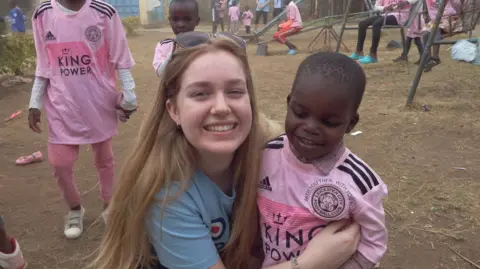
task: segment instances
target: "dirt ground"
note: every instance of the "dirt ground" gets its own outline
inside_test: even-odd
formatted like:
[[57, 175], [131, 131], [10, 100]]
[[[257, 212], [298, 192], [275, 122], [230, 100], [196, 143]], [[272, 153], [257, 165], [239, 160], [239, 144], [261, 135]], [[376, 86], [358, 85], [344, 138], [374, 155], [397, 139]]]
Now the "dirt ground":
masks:
[[[390, 30], [383, 35], [379, 53], [380, 63], [364, 67], [368, 77], [368, 88], [360, 110], [361, 120], [356, 129], [364, 132], [358, 136], [346, 136], [346, 144], [373, 167], [389, 186], [389, 195], [385, 202], [390, 237], [389, 250], [382, 263], [382, 268], [397, 269], [476, 268], [462, 257], [480, 265], [480, 202], [479, 198], [480, 128], [480, 67], [452, 61], [446, 46], [442, 48], [442, 64], [423, 76], [413, 108], [405, 108], [406, 97], [416, 70], [414, 64], [395, 64], [391, 61], [400, 51], [386, 51], [385, 46], [390, 39], [399, 39], [398, 31]], [[91, 259], [87, 256], [98, 246], [104, 226], [98, 219], [102, 208], [90, 149], [83, 146], [75, 171], [79, 187], [83, 194], [84, 205], [87, 209], [84, 235], [79, 240], [67, 241], [63, 235], [63, 217], [67, 209], [61, 198], [47, 161], [23, 167], [14, 165], [15, 158], [40, 150], [46, 155], [46, 131], [39, 135], [29, 131], [26, 113], [8, 123], [0, 122], [0, 207], [10, 233], [18, 238], [32, 269], [81, 268]], [[269, 50], [273, 55], [267, 57], [255, 56], [256, 45], [249, 45], [248, 50], [261, 109], [272, 118], [282, 121], [285, 114], [286, 96], [299, 63], [308, 55], [307, 47], [315, 32], [291, 38], [303, 51], [295, 56], [285, 56], [286, 48], [278, 44], [271, 44]], [[136, 63], [133, 73], [136, 81], [140, 107], [139, 112], [126, 124], [120, 124], [120, 135], [114, 139], [114, 151], [119, 168], [136, 134], [144, 114], [151, 105], [156, 94], [158, 82], [151, 66], [154, 48], [159, 39], [170, 37], [169, 31], [144, 31], [129, 40]], [[28, 107], [30, 84], [0, 88], [0, 115], [3, 119], [16, 111]], [[345, 39], [349, 48], [354, 50], [356, 33], [347, 31]], [[419, 55], [412, 45], [412, 63]], [[424, 103], [431, 111], [425, 112], [420, 108]], [[43, 131], [47, 129], [46, 120], [42, 120]], [[366, 49], [371, 44], [367, 38]]]

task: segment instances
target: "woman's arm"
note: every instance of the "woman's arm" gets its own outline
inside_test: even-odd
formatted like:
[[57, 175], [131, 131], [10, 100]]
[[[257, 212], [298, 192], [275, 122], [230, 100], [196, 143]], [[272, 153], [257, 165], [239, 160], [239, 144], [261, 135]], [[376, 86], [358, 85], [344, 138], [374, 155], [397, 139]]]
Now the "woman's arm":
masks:
[[[360, 239], [360, 226], [355, 223], [350, 223], [347, 221], [339, 221], [330, 224], [326, 227], [309, 242], [307, 247], [303, 253], [297, 259], [299, 269], [338, 269], [355, 253]], [[290, 261], [265, 268], [266, 269], [291, 269], [295, 268]], [[226, 269], [221, 260], [219, 259], [215, 265], [208, 269]]]

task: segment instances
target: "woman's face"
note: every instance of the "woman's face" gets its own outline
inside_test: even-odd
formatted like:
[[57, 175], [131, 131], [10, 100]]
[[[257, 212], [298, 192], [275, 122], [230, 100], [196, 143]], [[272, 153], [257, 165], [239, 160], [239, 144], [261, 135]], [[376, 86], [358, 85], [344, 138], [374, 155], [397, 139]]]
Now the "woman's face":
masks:
[[223, 51], [216, 51], [204, 54], [196, 58], [185, 71], [181, 79], [179, 92], [174, 100], [167, 100], [167, 110], [172, 118], [181, 128], [188, 141], [201, 153], [214, 154], [233, 154], [245, 140], [250, 131], [252, 123], [252, 112], [246, 80], [242, 62], [230, 53]]

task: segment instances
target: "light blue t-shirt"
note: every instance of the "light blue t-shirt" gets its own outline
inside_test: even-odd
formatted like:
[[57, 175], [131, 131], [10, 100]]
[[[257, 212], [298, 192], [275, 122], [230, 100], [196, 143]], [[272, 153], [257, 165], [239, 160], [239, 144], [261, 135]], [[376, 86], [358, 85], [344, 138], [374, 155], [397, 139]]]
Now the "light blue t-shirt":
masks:
[[[161, 218], [162, 200], [166, 193], [165, 189], [156, 194], [156, 200], [149, 213], [147, 220], [148, 235], [162, 265], [170, 269], [207, 269], [216, 264], [219, 258], [218, 251], [224, 248], [230, 236], [230, 218], [235, 197], [235, 192], [231, 197], [226, 195], [208, 176], [198, 170], [193, 177], [188, 188], [174, 201], [167, 203]], [[169, 195], [174, 197], [180, 185], [176, 185], [170, 189]]]
[[274, 8], [278, 9], [279, 8], [283, 8], [283, 0], [274, 0]]
[[[257, 7], [256, 11], [260, 11], [269, 12], [269, 7], [270, 5], [268, 4], [261, 9], [258, 8], [258, 6]], [[258, 3], [259, 3], [258, 5], [262, 5], [266, 3], [269, 0], [259, 0]]]

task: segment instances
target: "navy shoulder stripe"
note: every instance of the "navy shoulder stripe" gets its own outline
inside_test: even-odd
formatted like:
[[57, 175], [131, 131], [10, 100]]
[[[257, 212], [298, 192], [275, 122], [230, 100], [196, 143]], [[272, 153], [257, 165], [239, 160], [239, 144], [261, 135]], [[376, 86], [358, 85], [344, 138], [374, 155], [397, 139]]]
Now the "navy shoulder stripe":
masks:
[[93, 1], [90, 3], [90, 7], [101, 13], [105, 15], [111, 19], [116, 12], [116, 11], [113, 6], [112, 6], [109, 4], [102, 1], [95, 0], [91, 0]]
[[49, 9], [51, 9], [53, 8], [50, 0], [48, 1], [42, 2], [42, 3], [38, 5], [34, 13], [34, 19], [38, 19], [36, 18], [41, 15], [44, 12]]
[[165, 44], [170, 43], [174, 41], [174, 39], [170, 38], [166, 38], [168, 39], [165, 39], [161, 41], [160, 40], [160, 44], [163, 44], [161, 45]]
[[380, 184], [374, 173], [369, 167], [360, 160], [353, 155], [354, 154], [350, 154], [345, 160], [343, 164], [337, 167], [340, 171], [344, 172], [350, 175], [355, 183], [362, 193], [364, 195], [369, 191]]
[[374, 187], [375, 186], [379, 185], [379, 181], [378, 180], [372, 171], [372, 169], [368, 167], [363, 162], [356, 158], [353, 154], [349, 154], [349, 158], [350, 158], [357, 164], [363, 168], [373, 182]]
[[282, 135], [278, 137], [269, 141], [266, 145], [265, 148], [270, 149], [280, 149], [284, 147], [284, 135]]

